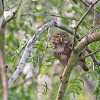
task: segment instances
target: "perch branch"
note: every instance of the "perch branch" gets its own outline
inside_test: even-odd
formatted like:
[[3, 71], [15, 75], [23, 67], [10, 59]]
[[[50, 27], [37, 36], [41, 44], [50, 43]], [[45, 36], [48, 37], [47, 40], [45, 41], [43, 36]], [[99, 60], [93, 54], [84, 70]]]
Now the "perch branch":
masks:
[[43, 32], [54, 25], [54, 21], [52, 21], [44, 25], [40, 28], [39, 28], [37, 32], [33, 37], [34, 38], [30, 39], [26, 47], [22, 57], [16, 70], [13, 75], [10, 79], [8, 83], [8, 87], [11, 88], [14, 82], [19, 76], [22, 72], [26, 62], [28, 58], [33, 46], [36, 41], [40, 36]]
[[95, 4], [99, 2], [99, 0], [96, 0], [88, 9], [85, 13], [81, 18], [79, 22], [78, 23], [75, 28], [74, 39], [73, 50], [76, 45], [76, 36], [77, 30], [82, 21], [83, 21], [89, 12]]
[[64, 97], [68, 83], [71, 72], [76, 63], [78, 59], [79, 55], [86, 46], [91, 43], [96, 41], [100, 40], [100, 32], [95, 32], [97, 33], [90, 34], [82, 39], [79, 43], [74, 49], [72, 52], [67, 65], [64, 70], [61, 84], [60, 85], [58, 93], [56, 100], [63, 100], [64, 98]]

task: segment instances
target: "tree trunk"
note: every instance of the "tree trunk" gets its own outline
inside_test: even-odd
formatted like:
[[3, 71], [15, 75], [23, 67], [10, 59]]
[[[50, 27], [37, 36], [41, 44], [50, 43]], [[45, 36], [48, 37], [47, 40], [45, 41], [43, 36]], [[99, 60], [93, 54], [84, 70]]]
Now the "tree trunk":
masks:
[[[0, 57], [1, 55], [3, 59], [2, 59], [5, 64], [5, 29], [3, 25], [4, 19], [4, 11], [3, 2], [2, 4], [3, 0], [1, 0], [0, 3], [0, 49], [1, 53]], [[0, 58], [0, 100], [2, 99], [3, 100], [3, 96], [2, 98], [3, 94], [2, 81], [2, 70], [1, 65], [2, 67], [1, 60]], [[3, 68], [4, 70], [6, 69], [4, 68]], [[4, 65], [4, 67], [5, 67], [5, 66]], [[5, 100], [6, 100], [6, 99], [5, 98]]]

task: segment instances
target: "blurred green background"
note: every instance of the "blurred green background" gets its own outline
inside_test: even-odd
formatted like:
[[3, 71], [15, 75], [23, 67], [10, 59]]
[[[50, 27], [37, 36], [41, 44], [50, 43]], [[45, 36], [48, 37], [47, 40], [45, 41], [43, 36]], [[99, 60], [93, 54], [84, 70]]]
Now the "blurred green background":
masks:
[[[76, 5], [72, 0], [65, 0], [67, 1], [61, 0], [22, 0], [21, 6], [19, 7], [16, 18], [12, 19], [6, 26], [5, 31], [5, 44], [6, 62], [7, 66], [8, 64], [7, 73], [7, 82], [16, 69], [24, 51], [25, 47], [28, 42], [28, 40], [32, 38], [33, 36], [41, 26], [55, 19], [57, 14], [58, 15], [64, 18], [57, 17], [57, 21], [60, 22], [73, 29], [84, 13], [87, 11], [88, 7], [87, 7], [79, 0]], [[22, 73], [18, 79], [15, 82], [12, 88], [8, 90], [8, 100], [55, 100], [60, 83], [60, 79], [59, 78], [63, 71], [63, 68], [59, 61], [53, 57], [51, 41], [51, 36], [56, 32], [60, 30], [60, 29], [53, 27], [45, 31], [41, 36], [36, 42], [28, 59], [24, 69]], [[95, 70], [93, 70], [93, 65], [94, 65], [92, 60], [89, 56], [86, 60], [86, 63], [89, 68], [89, 72], [84, 72], [80, 66], [75, 67], [72, 72], [70, 78], [70, 80], [68, 84], [68, 88], [66, 91], [65, 100], [91, 100], [91, 94], [90, 96], [89, 91], [91, 91], [86, 88], [86, 82], [87, 82], [84, 77], [85, 75], [90, 81], [90, 82], [93, 86], [94, 91], [93, 95], [99, 100], [100, 96], [100, 66], [95, 66]], [[78, 29], [78, 33], [82, 36], [91, 31], [92, 31], [93, 19], [94, 10], [91, 10], [85, 19], [81, 24]], [[13, 10], [17, 7], [20, 0], [5, 0], [5, 13], [6, 19], [8, 19]], [[90, 48], [94, 51], [100, 48], [100, 43], [99, 41], [89, 45]], [[100, 51], [96, 53], [96, 56], [99, 61], [100, 59]], [[49, 16], [46, 15], [42, 15], [36, 16], [32, 15], [35, 13], [44, 14], [48, 14]], [[73, 41], [73, 36], [68, 33], [72, 39]], [[100, 28], [99, 28], [94, 31], [100, 31]], [[100, 11], [100, 6], [96, 8]], [[85, 56], [89, 53], [85, 52]], [[2, 96], [0, 96], [0, 100], [2, 100]], [[2, 92], [2, 89], [0, 89], [0, 92]], [[51, 16], [49, 15], [55, 15], [55, 16]], [[47, 45], [49, 47], [46, 49]], [[29, 15], [27, 14], [31, 14], [31, 16]]]

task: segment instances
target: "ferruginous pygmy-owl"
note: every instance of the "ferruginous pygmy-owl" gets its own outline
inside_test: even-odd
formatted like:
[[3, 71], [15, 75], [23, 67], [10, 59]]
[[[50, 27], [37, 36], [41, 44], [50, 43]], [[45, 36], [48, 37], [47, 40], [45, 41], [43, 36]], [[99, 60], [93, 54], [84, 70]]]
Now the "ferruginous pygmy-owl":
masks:
[[[67, 33], [63, 31], [58, 31], [60, 32], [56, 32], [53, 36], [52, 39], [53, 53], [54, 57], [58, 59], [59, 59], [59, 60], [64, 67], [68, 64], [67, 63], [72, 51], [73, 41], [72, 41]], [[79, 63], [82, 67], [84, 71], [88, 71], [89, 70], [86, 65], [85, 63], [85, 59], [80, 61], [79, 62]]]

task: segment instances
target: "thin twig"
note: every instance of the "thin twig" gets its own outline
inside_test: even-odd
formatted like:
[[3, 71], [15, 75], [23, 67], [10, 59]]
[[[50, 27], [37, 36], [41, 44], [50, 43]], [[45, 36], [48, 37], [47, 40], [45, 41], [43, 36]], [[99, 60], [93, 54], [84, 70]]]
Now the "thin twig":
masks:
[[[58, 15], [48, 14], [36, 13], [32, 13], [28, 14], [24, 14], [20, 15], [20, 17], [27, 16], [46, 16], [57, 17], [65, 19], [69, 19], [79, 21], [75, 18], [67, 17], [63, 17]], [[12, 19], [11, 17], [11, 20], [7, 21], [6, 20], [6, 24], [12, 20], [15, 19], [16, 17], [15, 15]]]
[[94, 5], [94, 12], [93, 23], [93, 29], [95, 27], [96, 21], [96, 12], [95, 8], [96, 10], [96, 5]]
[[38, 13], [34, 13], [32, 14], [24, 14], [20, 16], [25, 16], [29, 15], [30, 16], [41, 16], [39, 15], [46, 16], [57, 17], [65, 19], [69, 19], [76, 20], [74, 17], [73, 19], [68, 17], [68, 18], [57, 15], [51, 14], [46, 14]]
[[[90, 7], [90, 4], [86, 3], [84, 0], [80, 0], [84, 3], [82, 4], [85, 4], [85, 6]], [[95, 8], [91, 8], [94, 10], [95, 9], [96, 11], [96, 12], [100, 13], [100, 11], [96, 9]]]
[[[61, 6], [59, 10], [59, 14], [60, 13], [63, 7], [66, 3], [67, 0], [65, 0]], [[56, 21], [57, 21], [57, 17], [53, 20]]]
[[100, 51], [100, 48], [95, 51], [84, 57], [85, 58], [86, 58], [92, 55], [98, 53], [96, 52]]
[[43, 60], [45, 54], [48, 48], [48, 44], [50, 40], [51, 37], [50, 28], [48, 30], [48, 38], [47, 43], [45, 47], [45, 49], [39, 62], [39, 66], [42, 67], [40, 65]]
[[82, 40], [83, 38], [89, 34], [90, 33], [86, 33], [86, 34], [77, 40], [78, 41]]
[[20, 2], [18, 6], [18, 8], [17, 6], [15, 13], [14, 11], [12, 15], [9, 19], [5, 20], [5, 21], [3, 25], [4, 26], [14, 18], [17, 13], [22, 2], [22, 0], [20, 0]]
[[38, 74], [39, 67], [36, 67], [32, 75], [33, 76], [31, 76], [25, 80], [20, 83], [16, 84], [16, 87], [18, 85], [22, 85], [26, 83], [28, 81], [36, 77]]
[[0, 65], [1, 69], [0, 67], [1, 71], [1, 75], [2, 81], [3, 93], [3, 100], [8, 100], [8, 96], [7, 85], [6, 78], [5, 67], [2, 54], [0, 49]]
[[100, 25], [99, 25], [95, 27], [94, 30], [100, 27]]
[[94, 30], [100, 27], [100, 25], [97, 26], [91, 30], [90, 29], [91, 32], [88, 33], [78, 39], [77, 41], [79, 41], [89, 34], [90, 33], [90, 34], [94, 32]]
[[76, 33], [79, 26], [84, 19], [87, 15], [91, 9], [95, 4], [99, 2], [99, 0], [96, 0], [88, 9], [85, 13], [81, 18], [77, 25], [76, 24], [75, 30], [74, 37], [74, 41], [73, 50], [76, 44]]
[[[100, 66], [100, 61], [96, 58], [97, 57], [93, 54], [91, 56], [92, 59], [95, 64], [96, 65]], [[88, 53], [93, 53], [93, 51], [87, 46], [86, 49]]]

